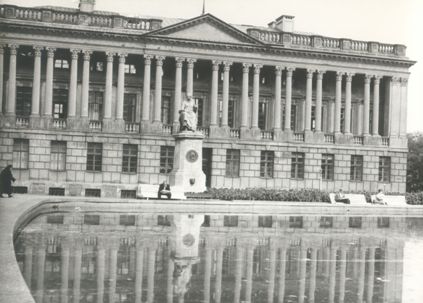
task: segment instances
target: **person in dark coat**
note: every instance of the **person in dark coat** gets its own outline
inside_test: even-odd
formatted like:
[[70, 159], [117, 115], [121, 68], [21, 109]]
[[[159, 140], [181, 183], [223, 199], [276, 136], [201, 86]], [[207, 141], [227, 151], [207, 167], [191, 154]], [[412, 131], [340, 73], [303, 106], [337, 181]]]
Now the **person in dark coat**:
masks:
[[158, 199], [161, 199], [161, 196], [164, 195], [168, 197], [168, 199], [171, 199], [171, 195], [170, 186], [167, 182], [166, 180], [164, 181], [159, 186], [158, 195]]
[[4, 192], [5, 193], [8, 194], [9, 197], [12, 197], [12, 180], [13, 182], [16, 180], [13, 176], [11, 171], [12, 165], [9, 165], [1, 171], [0, 176], [0, 197], [2, 197]]

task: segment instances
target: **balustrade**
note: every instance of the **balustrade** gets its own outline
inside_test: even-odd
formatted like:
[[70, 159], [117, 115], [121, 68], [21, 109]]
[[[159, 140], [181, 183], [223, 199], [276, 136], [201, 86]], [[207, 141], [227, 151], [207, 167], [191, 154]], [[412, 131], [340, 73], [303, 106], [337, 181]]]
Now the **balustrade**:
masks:
[[381, 138], [382, 142], [383, 147], [384, 146], [388, 146], [390, 145], [390, 141], [389, 137], [383, 137]]
[[129, 133], [139, 133], [140, 131], [140, 124], [138, 123], [129, 122], [125, 123], [125, 131]]
[[354, 136], [353, 139], [353, 143], [357, 145], [362, 145], [363, 143], [363, 136]]
[[230, 129], [230, 137], [235, 138], [240, 138], [240, 130], [238, 129]]
[[307, 46], [311, 46], [311, 36], [302, 35], [296, 34], [292, 34], [292, 44], [294, 45]]
[[91, 16], [91, 17], [89, 25], [93, 26], [108, 27], [113, 27], [113, 19], [112, 17], [102, 16]]
[[367, 52], [368, 50], [368, 43], [364, 41], [354, 41], [354, 39], [351, 43], [351, 50], [356, 51], [363, 52]]
[[162, 126], [162, 132], [165, 134], [170, 134], [172, 133], [172, 129], [173, 129], [172, 125], [168, 125], [164, 124]]
[[66, 119], [55, 118], [52, 122], [52, 126], [53, 128], [64, 129], [66, 128]]
[[30, 20], [41, 21], [42, 16], [42, 12], [41, 11], [29, 8], [17, 8], [15, 12], [15, 17], [18, 19]]
[[29, 125], [29, 117], [23, 117], [21, 116], [19, 117], [20, 116], [16, 117], [16, 126], [19, 127], [28, 127]]
[[262, 129], [261, 134], [261, 138], [264, 139], [273, 140], [273, 131], [263, 131]]
[[58, 12], [53, 11], [52, 14], [52, 21], [58, 23], [77, 24], [78, 24], [78, 16], [76, 13]]
[[331, 48], [340, 49], [340, 40], [335, 38], [324, 37], [322, 41], [322, 46], [325, 48]]
[[303, 143], [304, 139], [304, 133], [300, 132], [302, 133], [294, 133], [294, 141], [302, 141]]
[[324, 137], [325, 143], [335, 143], [335, 138], [333, 134], [325, 134]]
[[205, 137], [209, 137], [209, 128], [207, 127], [197, 127], [197, 131], [201, 132]]
[[100, 130], [101, 132], [102, 128], [102, 121], [92, 120], [90, 121], [89, 122], [89, 129], [94, 130]]

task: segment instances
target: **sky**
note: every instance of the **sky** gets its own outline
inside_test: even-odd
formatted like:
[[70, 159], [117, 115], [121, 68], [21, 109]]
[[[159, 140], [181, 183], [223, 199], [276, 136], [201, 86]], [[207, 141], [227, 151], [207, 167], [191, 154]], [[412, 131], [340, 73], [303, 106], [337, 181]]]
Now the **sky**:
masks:
[[[423, 11], [423, 0], [297, 0], [293, 1], [277, 0], [205, 0], [206, 12], [212, 14], [228, 23], [264, 26], [283, 14], [295, 16], [295, 31], [310, 32], [325, 36], [354, 39], [396, 44], [403, 44], [407, 46], [407, 57], [417, 62], [410, 70], [410, 76], [408, 84], [408, 115], [407, 124], [408, 132], [423, 131], [423, 98], [418, 90], [423, 83]], [[116, 12], [129, 16], [158, 16], [175, 18], [190, 18], [201, 15], [204, 0], [96, 0], [96, 9]], [[14, 4], [21, 6], [30, 6], [51, 5], [77, 8], [80, 0], [0, 0], [0, 3]]]

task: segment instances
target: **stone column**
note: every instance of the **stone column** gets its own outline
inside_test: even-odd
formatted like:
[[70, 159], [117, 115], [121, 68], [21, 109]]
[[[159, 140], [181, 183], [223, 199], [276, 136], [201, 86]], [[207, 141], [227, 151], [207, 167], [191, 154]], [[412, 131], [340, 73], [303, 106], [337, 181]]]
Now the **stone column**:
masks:
[[241, 107], [241, 128], [247, 129], [248, 127], [248, 120], [249, 102], [249, 98], [248, 94], [249, 88], [249, 69], [251, 65], [252, 64], [248, 64], [244, 63], [243, 66], [242, 90], [242, 94], [241, 99], [242, 102]]
[[117, 91], [117, 101], [116, 116], [116, 120], [123, 120], [124, 95], [125, 91], [125, 62], [127, 55], [128, 54], [122, 53], [120, 54], [119, 55], [118, 76]]
[[314, 71], [310, 69], [307, 70], [306, 91], [305, 112], [305, 126], [304, 130], [307, 131], [311, 131], [311, 121], [312, 101], [312, 89], [313, 73]]
[[270, 246], [269, 267], [269, 282], [267, 290], [267, 302], [269, 303], [273, 303], [274, 301], [274, 292], [275, 284], [276, 264], [276, 248], [273, 242]]
[[404, 143], [406, 146], [407, 142], [406, 136], [407, 132], [407, 116], [408, 86], [408, 78], [401, 78], [400, 92], [401, 96], [401, 105], [400, 109], [401, 109], [399, 133], [400, 137], [405, 139]]
[[253, 97], [252, 118], [252, 128], [254, 129], [258, 129], [258, 123], [259, 107], [260, 87], [260, 71], [262, 67], [262, 65], [258, 64], [254, 64], [254, 68], [253, 89]]
[[346, 247], [342, 247], [341, 249], [340, 262], [339, 282], [339, 300], [338, 298], [339, 303], [343, 303], [345, 298], [345, 287], [346, 273], [347, 253], [347, 249]]
[[110, 251], [109, 268], [109, 302], [115, 302], [116, 283], [117, 275], [117, 254], [119, 246], [118, 242], [113, 241], [113, 243], [111, 243]]
[[44, 280], [45, 274], [44, 276], [45, 268], [46, 248], [45, 249], [44, 243], [41, 243], [39, 249], [38, 247], [37, 256], [37, 280], [36, 289], [37, 291], [35, 297], [37, 303], [43, 303], [44, 299]]
[[173, 112], [174, 110], [174, 126], [178, 126], [179, 124], [179, 111], [181, 107], [182, 97], [182, 68], [184, 59], [179, 57], [175, 58], [176, 63], [175, 78], [174, 107]]
[[334, 132], [338, 135], [341, 131], [341, 127], [340, 129], [341, 123], [341, 112], [342, 102], [341, 104], [342, 96], [342, 81], [343, 73], [341, 72], [337, 72], [336, 75], [336, 84], [335, 105], [335, 115]]
[[104, 119], [109, 119], [109, 121], [112, 117], [112, 104], [113, 82], [113, 61], [115, 54], [115, 53], [110, 52], [106, 52], [107, 59], [106, 76], [105, 90], [104, 99]]
[[61, 246], [61, 303], [67, 303], [68, 301], [68, 290], [69, 274], [69, 270], [70, 248], [68, 244], [67, 243]]
[[52, 115], [53, 97], [53, 83], [54, 61], [54, 56], [55, 48], [47, 48], [47, 57], [46, 78], [45, 94], [44, 115], [46, 117], [51, 117]]
[[371, 76], [369, 75], [365, 75], [364, 88], [364, 99], [363, 118], [363, 135], [365, 136], [369, 135], [369, 117], [370, 111], [370, 84]]
[[315, 114], [316, 118], [315, 122], [316, 124], [315, 131], [317, 132], [321, 132], [322, 130], [321, 125], [322, 127], [322, 87], [323, 77], [324, 71], [319, 70], [317, 71], [316, 92], [316, 110]]
[[375, 247], [370, 247], [369, 250], [368, 269], [367, 289], [367, 302], [373, 302], [374, 284], [375, 255]]
[[222, 115], [222, 127], [228, 127], [228, 114], [229, 96], [229, 92], [230, 72], [230, 68], [232, 64], [232, 62], [225, 61], [224, 63], [223, 61], [224, 69], [223, 90], [223, 94]]
[[215, 303], [220, 303], [221, 301], [221, 297], [222, 277], [222, 273], [223, 257], [224, 247], [220, 246], [219, 246], [217, 250], [217, 259], [216, 270], [215, 289]]
[[303, 303], [304, 301], [305, 293], [306, 275], [306, 271], [307, 265], [306, 267], [307, 257], [307, 248], [301, 246], [300, 251], [300, 275], [299, 282], [298, 301], [299, 303]]
[[292, 96], [292, 79], [294, 68], [289, 67], [287, 68], [286, 79], [286, 83], [285, 112], [285, 121], [284, 130], [286, 131], [290, 131], [291, 129], [291, 116]]
[[171, 257], [171, 250], [169, 247], [168, 255], [168, 259], [167, 278], [167, 303], [173, 303], [173, 280], [174, 266], [174, 262]]
[[274, 97], [275, 95], [274, 104], [274, 123], [273, 127], [275, 133], [276, 130], [276, 132], [281, 130], [281, 85], [282, 71], [282, 67], [280, 66], [275, 66], [275, 86]]
[[154, 299], [154, 282], [155, 270], [156, 252], [156, 248], [155, 246], [153, 247], [149, 247], [148, 250], [148, 271], [147, 292], [147, 303], [153, 303]]
[[18, 45], [14, 44], [10, 44], [9, 47], [10, 51], [9, 66], [9, 77], [8, 92], [8, 96], [6, 106], [6, 115], [11, 116], [15, 116], [16, 112], [16, 79], [17, 57], [17, 53]]
[[247, 262], [246, 267], [247, 265], [246, 279], [245, 298], [246, 303], [247, 302], [251, 302], [252, 287], [253, 281], [253, 266], [254, 248], [252, 247], [248, 247], [247, 250]]
[[357, 303], [359, 303], [363, 302], [364, 287], [365, 279], [365, 265], [366, 265], [365, 261], [366, 253], [366, 249], [362, 247], [360, 251], [359, 269], [358, 280], [357, 299]]
[[345, 103], [345, 120], [344, 118], [345, 123], [344, 130], [345, 134], [350, 135], [351, 135], [351, 106], [352, 86], [352, 78], [354, 74], [350, 73], [347, 73], [346, 78], [346, 82]]
[[81, 272], [82, 254], [82, 250], [81, 246], [77, 244], [75, 247], [74, 258], [74, 264], [73, 285], [73, 303], [80, 303], [80, 288]]
[[211, 273], [212, 251], [211, 247], [207, 246], [206, 245], [205, 252], [205, 259], [204, 278], [204, 298], [203, 302], [205, 303], [209, 303], [210, 301], [210, 283]]
[[70, 49], [72, 61], [71, 59], [70, 81], [69, 84], [68, 105], [68, 117], [71, 118], [75, 118], [76, 114], [76, 109], [77, 89], [78, 67], [78, 57], [80, 50], [74, 49]]
[[143, 274], [143, 266], [144, 252], [144, 248], [142, 244], [141, 243], [137, 243], [136, 250], [136, 264], [135, 285], [135, 302], [137, 303], [141, 303], [142, 301], [142, 294]]
[[196, 59], [188, 58], [187, 61], [187, 86], [186, 90], [187, 92], [187, 96], [194, 96], [193, 84], [194, 80], [194, 64], [196, 61]]
[[31, 288], [32, 274], [33, 248], [31, 242], [28, 240], [26, 240], [25, 243], [25, 250], [24, 269], [24, 278], [27, 285], [30, 290]]
[[378, 136], [379, 134], [379, 106], [380, 100], [379, 96], [380, 86], [380, 76], [376, 76], [374, 77], [373, 96], [373, 116], [372, 121], [373, 119], [372, 128], [372, 132], [373, 136]]
[[40, 116], [40, 96], [41, 74], [41, 52], [43, 48], [40, 46], [34, 46], [34, 63], [33, 80], [32, 93], [31, 112], [31, 116], [35, 118]]
[[88, 119], [89, 103], [89, 92], [90, 70], [90, 57], [92, 53], [91, 51], [85, 50], [83, 52], [83, 63], [82, 84], [82, 90], [81, 111], [81, 118], [86, 119]]
[[5, 45], [1, 44], [0, 45], [0, 116], [2, 115], [3, 101], [3, 84], [4, 80], [3, 78], [4, 70], [4, 49]]
[[308, 302], [310, 303], [314, 303], [315, 298], [316, 282], [317, 259], [317, 248], [312, 248], [311, 255], [310, 275], [309, 293]]
[[281, 247], [280, 250], [280, 261], [279, 259], [280, 267], [279, 271], [280, 273], [278, 287], [278, 303], [282, 303], [284, 302], [285, 288], [285, 282], [286, 262], [286, 247]]
[[101, 243], [100, 244], [97, 249], [97, 299], [97, 303], [102, 303], [104, 302], [103, 297], [104, 299], [104, 289], [105, 269], [105, 249], [103, 245], [105, 244]]
[[210, 126], [217, 126], [218, 122], [217, 120], [218, 116], [217, 112], [218, 102], [218, 78], [219, 66], [220, 62], [213, 59], [212, 64], [212, 74], [211, 95], [211, 102], [210, 107], [211, 105], [210, 112], [211, 112], [210, 117]]
[[144, 55], [144, 68], [143, 85], [143, 89], [142, 110], [142, 121], [147, 123], [150, 119], [149, 115], [150, 113], [150, 95], [151, 63], [151, 59], [154, 57], [151, 55]]
[[236, 248], [236, 257], [235, 278], [234, 303], [239, 303], [240, 301], [241, 284], [242, 280], [242, 274], [243, 256], [244, 250], [242, 247], [238, 246]]
[[154, 121], [157, 125], [161, 123], [161, 116], [162, 94], [162, 83], [163, 69], [162, 71], [163, 63], [165, 57], [161, 56], [156, 56], [156, 65], [155, 86], [155, 98], [154, 117]]
[[335, 296], [336, 276], [336, 262], [337, 248], [335, 247], [331, 247], [330, 250], [330, 260], [329, 258], [330, 266], [329, 285], [329, 303], [333, 303], [334, 301]]

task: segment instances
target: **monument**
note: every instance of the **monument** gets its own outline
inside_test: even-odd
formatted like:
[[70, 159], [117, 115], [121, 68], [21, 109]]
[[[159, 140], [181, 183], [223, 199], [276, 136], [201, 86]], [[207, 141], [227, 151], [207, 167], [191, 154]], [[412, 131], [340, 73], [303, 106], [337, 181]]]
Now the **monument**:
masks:
[[191, 96], [188, 96], [186, 100], [183, 101], [181, 109], [179, 113], [180, 115], [179, 121], [180, 125], [179, 132], [174, 135], [175, 141], [175, 148], [173, 169], [169, 176], [170, 186], [179, 186], [183, 188], [184, 192], [204, 192], [206, 189], [205, 182], [206, 180], [204, 172], [202, 170], [202, 146], [204, 135], [197, 131], [197, 106], [194, 100]]

